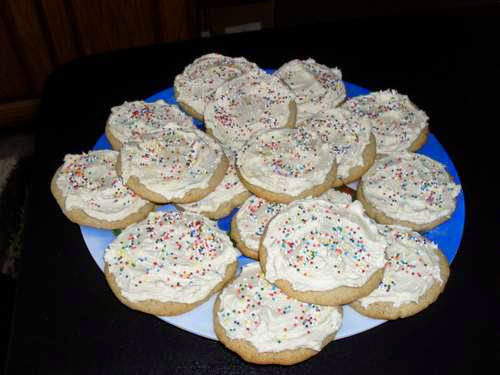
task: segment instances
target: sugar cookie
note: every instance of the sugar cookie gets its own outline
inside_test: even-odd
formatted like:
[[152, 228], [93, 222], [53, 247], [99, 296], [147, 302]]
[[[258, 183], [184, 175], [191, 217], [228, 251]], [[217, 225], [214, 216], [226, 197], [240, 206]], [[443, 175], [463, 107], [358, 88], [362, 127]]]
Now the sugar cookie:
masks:
[[341, 72], [338, 68], [330, 68], [324, 65], [317, 63], [314, 59], [310, 58], [306, 60], [295, 59], [284, 64], [276, 71], [273, 74], [279, 78], [289, 86], [296, 96], [297, 110], [297, 123], [315, 115], [320, 112], [336, 107], [344, 101], [346, 97], [346, 91]]
[[176, 211], [168, 212], [153, 212], [144, 220], [123, 230], [107, 248], [104, 255], [106, 279], [117, 298], [124, 304], [133, 309], [156, 315], [177, 315], [188, 311], [204, 302], [234, 276], [237, 268], [237, 252], [227, 235], [217, 227], [216, 223], [198, 214]]
[[258, 254], [259, 244], [265, 228], [270, 219], [271, 219], [283, 209], [287, 206], [286, 204], [270, 202], [252, 194], [242, 205], [232, 219], [230, 235], [235, 242], [238, 249], [246, 256], [254, 259], [258, 259]]
[[267, 280], [274, 283], [286, 294], [301, 301], [323, 305], [339, 305], [349, 303], [369, 294], [376, 287], [382, 279], [385, 262], [384, 254], [387, 243], [383, 236], [378, 233], [376, 224], [364, 214], [362, 204], [355, 202], [343, 208], [321, 199], [307, 199], [294, 202], [269, 222], [260, 244], [259, 259]]
[[224, 177], [228, 166], [228, 162], [221, 145], [205, 133], [197, 129], [187, 129], [172, 127], [157, 133], [146, 134], [140, 141], [130, 141], [125, 144], [120, 151], [120, 162], [117, 166], [118, 173], [123, 177], [125, 184], [140, 195], [154, 202], [161, 203], [173, 202], [178, 203], [187, 203], [199, 200], [214, 190]]
[[[252, 195], [242, 205], [232, 219], [230, 236], [235, 241], [238, 248], [245, 256], [258, 260], [258, 254], [260, 241], [268, 222], [277, 214], [288, 206], [285, 204], [269, 202], [264, 199]], [[327, 200], [334, 204], [345, 207], [352, 202], [351, 196], [334, 189], [331, 189], [319, 196], [319, 198]]]
[[64, 163], [56, 172], [51, 182], [51, 191], [66, 217], [77, 224], [107, 229], [114, 229], [123, 228], [146, 217], [149, 212], [154, 209], [154, 204], [143, 199], [123, 184], [122, 178], [117, 175], [115, 167], [119, 152], [108, 150], [101, 150], [80, 154], [69, 154], [65, 156]]
[[208, 104], [204, 115], [207, 132], [212, 135], [223, 144], [238, 150], [244, 142], [251, 138], [258, 132], [264, 129], [269, 129], [295, 126], [296, 118], [296, 109], [295, 96], [286, 85], [281, 82], [277, 77], [268, 74], [263, 71], [253, 71], [228, 82], [218, 88], [214, 96], [214, 101]]
[[450, 272], [447, 259], [434, 243], [417, 233], [407, 228], [395, 226], [386, 226], [380, 225], [380, 231], [388, 241], [389, 245], [386, 250], [387, 263], [385, 269], [383, 280], [376, 289], [367, 296], [351, 303], [352, 307], [361, 314], [378, 319], [394, 319], [407, 317], [415, 314], [423, 310], [436, 300], [445, 287]]
[[202, 56], [194, 60], [194, 62], [185, 67], [184, 71], [175, 77], [174, 84], [174, 93], [177, 101], [182, 108], [190, 115], [200, 120], [204, 120], [204, 114], [206, 105], [214, 100], [213, 96], [218, 87], [228, 81], [254, 70], [259, 70], [258, 66], [242, 57], [233, 58], [214, 53], [210, 53]]
[[447, 172], [442, 164], [426, 156], [408, 152], [391, 154], [376, 160], [374, 164], [362, 178], [357, 190], [357, 199], [362, 202], [368, 215], [381, 224], [396, 224], [406, 226], [418, 231], [429, 230], [449, 219], [456, 207], [456, 198], [461, 189], [460, 185], [455, 184], [452, 178]]
[[239, 152], [236, 165], [241, 180], [252, 193], [267, 200], [282, 203], [288, 203], [294, 200], [309, 196], [317, 196], [331, 188], [336, 179], [336, 163], [330, 154], [330, 148], [328, 144], [323, 142], [319, 134], [314, 131], [302, 128], [291, 129], [283, 128], [262, 131], [247, 142]]
[[371, 93], [371, 94], [355, 97], [347, 101], [343, 106], [359, 115], [364, 116], [372, 120], [372, 131], [376, 139], [377, 147], [377, 154], [386, 154], [394, 152], [409, 151], [416, 151], [426, 143], [428, 134], [428, 117], [425, 112], [416, 107], [409, 99], [408, 96], [400, 94], [394, 90], [386, 90]]
[[185, 128], [195, 128], [191, 118], [182, 112], [177, 106], [168, 104], [161, 99], [154, 102], [149, 103], [142, 101], [125, 102], [121, 105], [117, 106], [111, 108], [111, 114], [108, 118], [105, 129], [106, 136], [113, 149], [119, 150], [126, 141], [140, 139], [143, 135], [163, 130], [164, 127], [173, 125]]
[[217, 337], [229, 349], [235, 352], [247, 362], [262, 364], [269, 364], [292, 365], [303, 361], [315, 355], [327, 344], [333, 340], [342, 323], [342, 307], [319, 306], [300, 302], [289, 297], [267, 281], [261, 271], [258, 263], [245, 265], [238, 277], [223, 289], [219, 295], [214, 306], [214, 326]]

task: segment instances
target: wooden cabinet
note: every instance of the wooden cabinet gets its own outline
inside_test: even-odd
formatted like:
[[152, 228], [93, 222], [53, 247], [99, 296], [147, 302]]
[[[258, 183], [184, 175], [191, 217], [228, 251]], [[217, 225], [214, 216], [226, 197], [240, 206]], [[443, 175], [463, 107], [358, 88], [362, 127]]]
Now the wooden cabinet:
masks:
[[0, 64], [0, 126], [25, 119], [27, 114], [20, 116], [24, 106], [27, 112], [36, 110], [36, 99], [40, 96], [45, 80], [56, 67], [78, 57], [112, 50], [192, 38], [195, 34], [196, 18], [194, 0], [115, 0], [111, 1], [97, 0], [1, 0], [0, 5], [0, 49], [2, 53], [2, 60]]

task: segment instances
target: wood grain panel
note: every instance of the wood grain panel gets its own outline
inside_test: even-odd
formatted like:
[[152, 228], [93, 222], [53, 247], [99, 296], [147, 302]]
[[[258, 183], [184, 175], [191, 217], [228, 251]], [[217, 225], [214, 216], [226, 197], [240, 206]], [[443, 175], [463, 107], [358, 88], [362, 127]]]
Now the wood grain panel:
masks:
[[11, 39], [2, 15], [4, 13], [0, 13], [0, 44], [2, 51], [2, 59], [0, 65], [0, 101], [24, 96], [28, 94], [30, 90], [29, 82], [26, 78], [26, 74], [21, 66], [20, 61], [14, 50]]
[[158, 28], [157, 26], [158, 42], [166, 42], [189, 39], [194, 37], [197, 32], [197, 28], [195, 2], [194, 0], [178, 0], [174, 1], [170, 0], [159, 0], [158, 5], [157, 16]]
[[77, 43], [74, 27], [68, 7], [68, 2], [64, 0], [43, 0], [41, 7], [45, 21], [47, 25], [47, 29], [54, 49], [55, 63], [59, 65], [69, 61], [81, 55], [82, 54]]
[[85, 54], [90, 54], [107, 51], [120, 48], [126, 48], [150, 44], [155, 42], [154, 26], [152, 20], [154, 8], [151, 1], [129, 0], [113, 1], [91, 0], [71, 0], [70, 2], [75, 20], [77, 32], [80, 44]]
[[5, 20], [9, 29], [13, 43], [19, 51], [22, 62], [27, 71], [31, 86], [34, 94], [40, 94], [45, 80], [53, 69], [54, 65], [50, 54], [49, 45], [46, 39], [44, 30], [38, 12], [36, 0], [7, 0], [4, 4]]

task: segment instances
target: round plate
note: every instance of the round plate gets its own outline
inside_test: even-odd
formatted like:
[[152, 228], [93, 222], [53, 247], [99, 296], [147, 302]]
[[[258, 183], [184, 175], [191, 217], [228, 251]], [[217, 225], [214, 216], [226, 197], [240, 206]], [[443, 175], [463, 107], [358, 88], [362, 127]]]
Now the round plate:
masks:
[[[447, 257], [450, 263], [457, 253], [463, 232], [465, 213], [465, 205], [462, 191], [457, 198], [457, 206], [452, 218], [425, 234], [425, 236], [435, 242]], [[164, 321], [184, 330], [210, 339], [218, 340], [213, 330], [212, 309], [216, 296], [212, 296], [206, 303], [187, 313], [172, 317], [158, 317]], [[104, 265], [104, 252], [109, 243], [115, 238], [111, 230], [98, 229], [84, 226], [80, 226], [84, 240], [92, 256], [102, 272]], [[361, 315], [348, 306], [344, 306], [344, 317], [342, 326], [337, 334], [336, 339], [348, 337], [373, 328], [385, 322], [385, 320], [372, 319]], [[456, 183], [460, 183], [460, 179], [452, 162], [445, 150], [433, 135], [429, 134], [428, 141], [418, 152], [438, 161], [446, 166]], [[173, 88], [171, 87], [150, 97], [145, 101], [152, 102], [162, 99], [171, 104], [177, 104], [173, 92]], [[369, 94], [369, 90], [356, 85], [345, 82], [348, 97]], [[230, 215], [217, 221], [218, 225], [222, 230], [229, 231], [231, 219], [238, 209], [234, 209]], [[109, 149], [112, 148], [103, 134], [95, 145], [93, 149]], [[239, 256], [239, 266], [255, 261], [244, 256]], [[163, 205], [159, 210], [175, 210], [174, 205]], [[203, 124], [195, 119], [196, 126], [203, 128]], [[351, 185], [354, 189], [357, 184]]]

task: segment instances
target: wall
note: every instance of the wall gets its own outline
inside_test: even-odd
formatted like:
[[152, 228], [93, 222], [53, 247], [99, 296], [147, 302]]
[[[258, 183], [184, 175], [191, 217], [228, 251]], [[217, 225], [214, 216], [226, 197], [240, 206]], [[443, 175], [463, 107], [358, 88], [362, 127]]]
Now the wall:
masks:
[[192, 38], [196, 28], [195, 1], [187, 0], [120, 0], [114, 1], [92, 0], [2, 0], [0, 4], [0, 45], [3, 52], [2, 62], [0, 66], [0, 126], [6, 126], [20, 122], [30, 118], [36, 113], [44, 83], [50, 73], [58, 66], [78, 57], [112, 50]]

